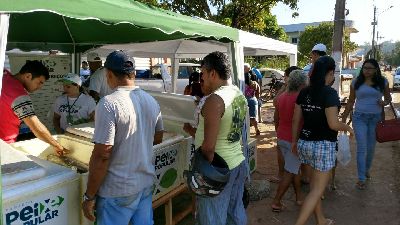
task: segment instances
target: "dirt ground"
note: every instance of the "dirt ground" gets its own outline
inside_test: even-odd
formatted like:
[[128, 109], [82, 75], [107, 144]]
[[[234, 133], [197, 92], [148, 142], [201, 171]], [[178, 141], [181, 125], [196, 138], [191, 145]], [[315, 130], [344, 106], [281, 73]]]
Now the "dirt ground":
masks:
[[[400, 142], [377, 143], [371, 174], [372, 179], [369, 182], [366, 190], [361, 191], [355, 188], [355, 184], [357, 180], [356, 165], [355, 140], [351, 140], [352, 161], [345, 167], [339, 165], [336, 171], [336, 190], [327, 190], [322, 204], [326, 217], [335, 219], [337, 225], [400, 225]], [[272, 199], [276, 192], [277, 184], [271, 182], [271, 193], [269, 197], [255, 202], [251, 202], [247, 210], [248, 220], [248, 225], [255, 225], [294, 224], [299, 212], [299, 206], [295, 206], [295, 198], [293, 190], [289, 189], [284, 198], [284, 202], [287, 208], [280, 213], [276, 213], [272, 212], [270, 206]], [[261, 131], [261, 136], [257, 137], [258, 141], [257, 169], [252, 176], [253, 179], [269, 179], [277, 174], [278, 169], [276, 157], [276, 135], [273, 130], [272, 119], [273, 107], [270, 102], [263, 106], [263, 120], [266, 122], [260, 125]], [[400, 93], [393, 93], [395, 108], [400, 107]], [[393, 115], [389, 108], [386, 108], [386, 117], [389, 118]], [[315, 219], [311, 216], [307, 224], [316, 224]], [[391, 77], [388, 76], [390, 85], [391, 85]]]

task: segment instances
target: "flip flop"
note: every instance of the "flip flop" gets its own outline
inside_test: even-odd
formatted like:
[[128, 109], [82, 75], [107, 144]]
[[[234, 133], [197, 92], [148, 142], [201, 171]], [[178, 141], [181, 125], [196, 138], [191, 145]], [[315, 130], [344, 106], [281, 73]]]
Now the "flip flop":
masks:
[[356, 187], [360, 190], [365, 190], [366, 188], [366, 183], [363, 181], [359, 181], [356, 183]]
[[[326, 219], [326, 221], [324, 225], [334, 225], [335, 223], [333, 219]], [[317, 223], [317, 225], [318, 225], [318, 224]]]
[[286, 207], [285, 205], [281, 203], [281, 206], [280, 207], [274, 204], [271, 205], [272, 212], [279, 213], [285, 209]]

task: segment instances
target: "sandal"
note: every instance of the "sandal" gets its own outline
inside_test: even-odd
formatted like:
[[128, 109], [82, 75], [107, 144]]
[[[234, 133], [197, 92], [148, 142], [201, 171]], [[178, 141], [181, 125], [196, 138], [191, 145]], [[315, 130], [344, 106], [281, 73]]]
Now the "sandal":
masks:
[[326, 225], [334, 225], [335, 223], [333, 219], [327, 219], [324, 221], [327, 221], [323, 224]]
[[366, 188], [366, 183], [363, 181], [359, 181], [356, 183], [356, 187], [360, 190], [365, 190]]
[[277, 204], [272, 204], [271, 206], [272, 212], [279, 213], [285, 209], [286, 207], [285, 205], [281, 203], [281, 206], [275, 205]]

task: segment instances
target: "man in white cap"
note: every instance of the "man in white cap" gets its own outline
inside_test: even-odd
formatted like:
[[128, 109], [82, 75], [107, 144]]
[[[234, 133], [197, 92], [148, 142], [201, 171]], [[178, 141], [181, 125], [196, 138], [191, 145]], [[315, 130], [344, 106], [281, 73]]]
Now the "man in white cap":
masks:
[[102, 67], [102, 63], [101, 59], [98, 54], [94, 52], [90, 52], [87, 56], [87, 61], [88, 59], [90, 69], [92, 73], [90, 77], [89, 90], [89, 94], [93, 97], [96, 102], [98, 102], [100, 98], [112, 93], [112, 89], [108, 86], [106, 78], [106, 72], [104, 67]]
[[327, 55], [327, 48], [324, 44], [320, 43], [316, 44], [316, 46], [315, 44], [310, 53], [310, 61], [311, 63], [305, 66], [303, 70], [306, 75], [307, 73], [309, 76], [312, 69], [312, 67], [315, 62], [319, 57]]
[[322, 56], [325, 56], [326, 54], [327, 49], [325, 45], [321, 43], [316, 44], [313, 48], [310, 54], [311, 63], [314, 64], [317, 59]]

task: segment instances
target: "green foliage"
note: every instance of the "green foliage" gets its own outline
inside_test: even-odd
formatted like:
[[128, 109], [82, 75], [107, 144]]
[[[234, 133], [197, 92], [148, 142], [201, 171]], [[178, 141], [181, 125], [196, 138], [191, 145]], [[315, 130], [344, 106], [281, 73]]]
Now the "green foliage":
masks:
[[[325, 22], [327, 23], [322, 23], [318, 26], [314, 27], [315, 26], [310, 26], [306, 27], [304, 32], [300, 35], [299, 39], [298, 50], [299, 54], [298, 55], [298, 64], [300, 67], [305, 66], [308, 62], [310, 53], [314, 45], [318, 43], [322, 43], [326, 45], [328, 55], [332, 52], [332, 40], [334, 28], [334, 24], [331, 22]], [[350, 41], [350, 35], [346, 31], [344, 36], [343, 52], [343, 56], [350, 52], [354, 51], [357, 47], [356, 43]]]
[[275, 15], [268, 14], [263, 17], [263, 23], [261, 26], [250, 28], [250, 30], [249, 31], [254, 33], [278, 40], [285, 41], [285, 43], [288, 39], [288, 37], [283, 28], [284, 27], [279, 26]]
[[388, 63], [393, 66], [400, 66], [400, 41], [397, 41], [395, 44], [395, 48], [393, 49], [391, 53], [387, 53], [383, 55], [383, 57], [387, 63]]
[[289, 57], [287, 56], [263, 56], [261, 57], [245, 57], [245, 62], [249, 63], [252, 67], [261, 68], [275, 68], [273, 69], [285, 70], [288, 66], [289, 68]]
[[[268, 16], [272, 7], [274, 7], [277, 3], [281, 2], [287, 5], [292, 9], [297, 9], [298, 0], [233, 0], [229, 1], [223, 0], [160, 0], [159, 5], [171, 10], [185, 15], [196, 16], [224, 24], [232, 27], [249, 31], [257, 30], [262, 31], [265, 27], [265, 23], [264, 18]], [[295, 17], [296, 13], [293, 14]], [[153, 0], [146, 0], [151, 1]]]

